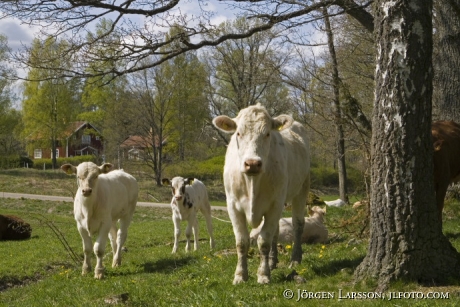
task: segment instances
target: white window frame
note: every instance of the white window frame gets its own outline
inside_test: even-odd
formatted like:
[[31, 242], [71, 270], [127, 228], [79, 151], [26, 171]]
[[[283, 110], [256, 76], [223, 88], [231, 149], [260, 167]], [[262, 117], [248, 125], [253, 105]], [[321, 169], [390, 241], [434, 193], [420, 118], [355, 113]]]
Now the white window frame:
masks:
[[34, 159], [41, 159], [43, 155], [42, 149], [34, 149]]
[[91, 135], [87, 135], [86, 134], [82, 135], [82, 144], [91, 144]]

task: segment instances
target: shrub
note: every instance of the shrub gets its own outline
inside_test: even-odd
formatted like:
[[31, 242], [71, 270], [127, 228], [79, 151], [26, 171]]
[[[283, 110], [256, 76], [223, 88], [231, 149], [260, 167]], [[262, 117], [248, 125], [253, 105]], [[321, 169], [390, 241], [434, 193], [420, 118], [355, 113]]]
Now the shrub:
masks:
[[[93, 155], [85, 155], [83, 156], [68, 157], [62, 158], [57, 158], [57, 168], [64, 164], [69, 163], [73, 165], [77, 165], [81, 163], [82, 162], [90, 161], [95, 163], [98, 164], [99, 162], [97, 157]], [[52, 159], [35, 159], [34, 164], [33, 168], [41, 170], [46, 169], [52, 169]]]
[[3, 169], [21, 168], [24, 167], [33, 167], [34, 162], [28, 157], [16, 155], [13, 155], [9, 156], [0, 156], [0, 168]]
[[172, 164], [167, 167], [164, 173], [165, 177], [173, 177], [177, 176], [188, 177], [192, 177], [197, 178], [201, 180], [209, 180], [222, 179], [223, 173], [223, 168], [225, 156], [216, 156], [206, 160], [202, 161], [190, 160]]

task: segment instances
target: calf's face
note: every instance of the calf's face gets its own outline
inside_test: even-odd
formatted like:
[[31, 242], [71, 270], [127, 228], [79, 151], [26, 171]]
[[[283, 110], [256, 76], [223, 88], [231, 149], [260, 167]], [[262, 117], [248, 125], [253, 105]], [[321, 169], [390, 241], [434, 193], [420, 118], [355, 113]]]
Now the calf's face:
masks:
[[95, 189], [97, 185], [97, 180], [99, 175], [104, 173], [108, 173], [112, 168], [112, 164], [108, 163], [98, 166], [91, 162], [83, 162], [76, 167], [69, 164], [65, 164], [60, 167], [65, 172], [69, 174], [76, 174], [77, 180], [78, 185], [81, 192], [84, 197], [88, 197], [92, 195], [93, 189]]
[[185, 196], [185, 186], [187, 185], [191, 185], [193, 181], [193, 178], [174, 177], [171, 181], [167, 178], [163, 178], [162, 181], [163, 185], [171, 186], [172, 194], [175, 200], [180, 202], [181, 200], [182, 202]]

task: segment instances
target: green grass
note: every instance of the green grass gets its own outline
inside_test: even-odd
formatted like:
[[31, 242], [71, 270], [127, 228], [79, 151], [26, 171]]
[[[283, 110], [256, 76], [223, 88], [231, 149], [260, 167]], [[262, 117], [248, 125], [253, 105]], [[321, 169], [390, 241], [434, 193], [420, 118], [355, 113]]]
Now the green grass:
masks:
[[[232, 286], [233, 275], [236, 264], [234, 237], [231, 224], [213, 218], [217, 248], [210, 252], [204, 218], [199, 215], [200, 233], [200, 246], [198, 252], [184, 253], [185, 242], [180, 243], [178, 254], [172, 255], [173, 228], [170, 209], [137, 208], [129, 233], [121, 268], [110, 268], [112, 253], [105, 256], [106, 276], [103, 280], [95, 280], [92, 274], [81, 276], [81, 262], [75, 263], [49, 226], [51, 224], [57, 227], [75, 253], [82, 257], [81, 243], [72, 214], [72, 207], [70, 203], [27, 200], [0, 199], [0, 213], [18, 215], [30, 223], [33, 229], [32, 238], [25, 241], [0, 241], [0, 306], [107, 306], [105, 299], [128, 292], [127, 306], [298, 306], [304, 304], [315, 306], [457, 306], [460, 287], [425, 288], [415, 284], [396, 283], [390, 291], [434, 291], [449, 292], [451, 299], [427, 300], [403, 299], [390, 301], [381, 299], [363, 300], [339, 299], [340, 290], [343, 297], [357, 291], [373, 291], [373, 284], [354, 284], [353, 271], [366, 254], [366, 235], [359, 236], [362, 222], [354, 222], [359, 214], [351, 208], [328, 208], [327, 223], [330, 234], [330, 243], [323, 245], [303, 245], [303, 263], [295, 269], [307, 282], [299, 285], [285, 277], [293, 270], [289, 268], [289, 246], [280, 255], [278, 268], [272, 272], [272, 282], [268, 285], [257, 285], [256, 274], [259, 261], [255, 248], [250, 251], [249, 269], [250, 277], [248, 283]], [[460, 248], [458, 215], [460, 204], [455, 203], [447, 205], [445, 226], [455, 247]], [[335, 297], [328, 299], [305, 299], [296, 303], [298, 293], [308, 294], [322, 292]], [[293, 290], [295, 296], [291, 301], [282, 297], [285, 289]], [[214, 211], [213, 215], [223, 220], [229, 220], [226, 212]]]
[[[453, 281], [451, 285], [443, 287], [423, 287], [417, 284], [399, 282], [392, 285], [390, 291], [444, 292], [450, 295], [449, 299], [428, 300], [402, 299], [389, 301], [384, 299], [339, 299], [339, 293], [344, 297], [356, 292], [374, 291], [375, 284], [354, 283], [353, 271], [366, 255], [367, 242], [366, 214], [362, 211], [356, 211], [349, 206], [340, 208], [328, 207], [326, 221], [329, 231], [330, 243], [323, 245], [303, 245], [303, 263], [295, 269], [307, 282], [298, 284], [286, 278], [293, 271], [288, 267], [290, 256], [289, 245], [280, 254], [278, 268], [272, 272], [272, 282], [268, 285], [259, 285], [256, 281], [256, 273], [259, 263], [258, 252], [254, 248], [250, 250], [249, 271], [250, 277], [247, 283], [233, 287], [232, 283], [236, 262], [234, 238], [231, 224], [220, 220], [229, 220], [227, 212], [213, 211], [213, 222], [217, 247], [210, 252], [204, 218], [199, 214], [200, 236], [200, 247], [197, 252], [185, 253], [185, 242], [180, 242], [178, 254], [171, 254], [173, 239], [173, 227], [170, 210], [138, 207], [129, 230], [122, 266], [115, 269], [110, 268], [112, 254], [108, 245], [104, 261], [107, 276], [102, 280], [95, 280], [92, 274], [81, 276], [81, 260], [75, 262], [50, 226], [55, 227], [65, 238], [71, 250], [82, 258], [82, 245], [73, 216], [71, 203], [18, 199], [0, 199], [0, 214], [13, 214], [21, 217], [31, 224], [33, 230], [31, 239], [24, 241], [0, 241], [0, 306], [108, 306], [105, 300], [115, 295], [128, 294], [127, 306], [297, 306], [301, 305], [322, 306], [453, 306], [460, 304], [460, 281]], [[55, 195], [72, 196], [76, 189], [75, 178], [58, 171], [12, 170], [0, 172], [0, 191]], [[460, 250], [460, 202], [448, 202], [445, 207], [444, 218], [444, 232], [456, 249]], [[140, 201], [170, 202], [170, 188], [157, 187], [142, 173], [136, 175], [141, 187]], [[214, 205], [225, 205], [225, 200], [222, 196], [223, 186], [218, 182], [206, 182]], [[333, 295], [331, 299], [303, 298], [297, 303], [298, 292], [305, 297], [316, 294]], [[294, 298], [290, 300], [283, 298], [283, 292], [287, 289], [293, 290]], [[328, 200], [337, 199], [337, 195], [323, 195], [321, 199]], [[181, 240], [185, 239], [183, 222]], [[288, 217], [291, 212], [287, 211], [283, 214]], [[94, 268], [95, 260], [93, 256], [92, 263]]]

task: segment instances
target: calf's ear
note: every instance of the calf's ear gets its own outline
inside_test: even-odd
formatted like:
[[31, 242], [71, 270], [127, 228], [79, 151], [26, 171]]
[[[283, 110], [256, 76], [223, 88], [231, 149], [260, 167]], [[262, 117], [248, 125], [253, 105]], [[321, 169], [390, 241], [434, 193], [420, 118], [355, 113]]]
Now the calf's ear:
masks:
[[220, 130], [226, 133], [233, 133], [235, 132], [237, 128], [237, 124], [230, 118], [228, 116], [222, 115], [221, 116], [217, 116], [217, 117], [213, 119], [213, 125]]
[[167, 178], [163, 178], [162, 181], [162, 185], [166, 186], [170, 186], [171, 185], [171, 181]]
[[113, 167], [113, 165], [109, 163], [106, 163], [102, 165], [99, 168], [101, 173], [107, 173], [111, 171]]
[[70, 174], [76, 174], [76, 167], [70, 164], [65, 164], [61, 166], [61, 168], [65, 173]]
[[282, 130], [286, 129], [292, 126], [294, 120], [291, 116], [287, 115], [280, 115], [274, 118], [273, 117], [272, 125], [272, 129], [281, 131]]

